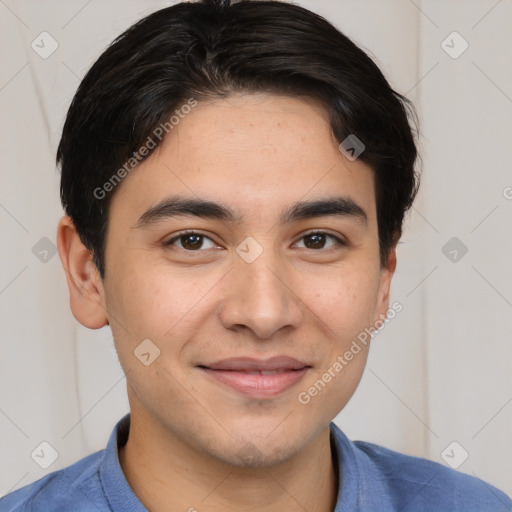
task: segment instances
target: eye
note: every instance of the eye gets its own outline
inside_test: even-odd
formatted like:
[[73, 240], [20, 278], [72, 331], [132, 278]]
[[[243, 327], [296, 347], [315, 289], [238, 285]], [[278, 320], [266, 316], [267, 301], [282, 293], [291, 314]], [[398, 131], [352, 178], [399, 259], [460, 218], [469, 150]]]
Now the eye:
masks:
[[[336, 246], [345, 246], [347, 245], [344, 241], [337, 237], [329, 233], [324, 232], [320, 231], [315, 231], [302, 236], [300, 240], [305, 240], [304, 247], [298, 247], [303, 248], [316, 250], [321, 249], [329, 249]], [[329, 245], [329, 239], [331, 242]]]
[[179, 249], [191, 252], [218, 247], [209, 237], [200, 233], [192, 231], [183, 231], [163, 244], [166, 246], [175, 246]]
[[[179, 249], [189, 252], [197, 252], [218, 247], [218, 245], [209, 237], [201, 233], [187, 230], [178, 234], [163, 244], [166, 246], [173, 246]], [[300, 248], [316, 250], [325, 249], [329, 249], [338, 246], [345, 246], [348, 244], [338, 237], [329, 233], [321, 231], [314, 231], [302, 236], [300, 240], [297, 244], [304, 243]]]

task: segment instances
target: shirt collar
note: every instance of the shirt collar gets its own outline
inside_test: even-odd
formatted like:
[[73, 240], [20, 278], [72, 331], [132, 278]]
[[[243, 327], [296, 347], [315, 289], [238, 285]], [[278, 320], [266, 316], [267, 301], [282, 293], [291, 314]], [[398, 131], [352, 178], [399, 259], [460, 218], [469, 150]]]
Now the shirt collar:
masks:
[[127, 511], [134, 512], [148, 512], [147, 510], [137, 497], [129, 485], [122, 470], [119, 460], [119, 448], [123, 446], [127, 442], [130, 423], [130, 414], [127, 414], [118, 422], [111, 435], [104, 453], [103, 460], [99, 470], [102, 487], [111, 509], [115, 512]]
[[[330, 422], [330, 434], [331, 444], [334, 448], [338, 464], [338, 494], [334, 512], [380, 511], [389, 509], [388, 494], [380, 474], [371, 459], [352, 442], [346, 436], [335, 424]], [[131, 512], [148, 512], [130, 487], [123, 473], [119, 460], [119, 448], [126, 444], [128, 437], [130, 422], [130, 414], [127, 414], [118, 422], [111, 435], [104, 453], [103, 460], [100, 467], [100, 478], [104, 492], [112, 510], [116, 512], [127, 510]]]
[[339, 475], [337, 503], [334, 512], [379, 512], [395, 509], [391, 500], [390, 492], [377, 465], [366, 453], [345, 435], [337, 425], [331, 422], [330, 427], [331, 437], [334, 441], [338, 461], [341, 461]]

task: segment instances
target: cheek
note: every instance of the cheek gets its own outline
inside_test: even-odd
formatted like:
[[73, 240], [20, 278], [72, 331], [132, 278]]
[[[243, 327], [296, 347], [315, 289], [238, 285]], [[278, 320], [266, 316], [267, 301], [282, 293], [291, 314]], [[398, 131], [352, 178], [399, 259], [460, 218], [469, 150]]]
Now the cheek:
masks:
[[315, 312], [324, 324], [329, 327], [328, 335], [331, 342], [322, 347], [321, 363], [314, 375], [307, 383], [304, 399], [309, 401], [308, 406], [313, 410], [318, 410], [318, 415], [322, 411], [334, 417], [346, 404], [353, 394], [359, 383], [365, 368], [371, 339], [367, 330], [372, 326], [378, 292], [380, 272], [375, 270], [375, 265], [365, 265], [361, 262], [332, 275], [330, 279], [325, 279], [322, 291], [315, 294], [314, 298]]
[[352, 397], [362, 377], [366, 363], [371, 339], [366, 329], [372, 326], [379, 280], [368, 268], [365, 272], [344, 273], [325, 281], [322, 291], [312, 296], [313, 310], [319, 320], [320, 329], [324, 330], [326, 340], [317, 344], [318, 365], [315, 371], [300, 389], [297, 398], [299, 406], [308, 417], [323, 417], [334, 418]]
[[357, 336], [358, 332], [371, 324], [373, 319], [376, 305], [379, 283], [379, 273], [369, 266], [355, 265], [350, 268], [342, 269], [338, 272], [333, 273], [323, 279], [321, 289], [317, 291], [310, 297], [312, 308], [331, 330], [331, 336], [335, 336], [342, 342], [353, 336]]
[[106, 295], [108, 311], [127, 327], [131, 331], [138, 336], [161, 338], [172, 329], [180, 320], [188, 315], [209, 284], [184, 274], [170, 273], [168, 269], [153, 262], [149, 265], [126, 266], [118, 265]]
[[200, 297], [196, 287], [188, 286], [189, 282], [185, 279], [167, 275], [163, 269], [159, 269], [154, 265], [147, 268], [138, 265], [137, 271], [129, 271], [127, 266], [118, 265], [115, 273], [109, 274], [111, 279], [106, 292], [107, 306], [116, 349], [120, 363], [134, 391], [142, 402], [150, 404], [157, 409], [165, 398], [154, 392], [155, 389], [173, 389], [176, 403], [190, 407], [186, 396], [182, 397], [179, 392], [180, 387], [176, 379], [181, 380], [180, 366], [177, 362], [190, 334], [188, 327], [195, 311], [194, 306]]
[[[167, 266], [159, 264], [130, 266], [124, 266], [119, 263], [110, 275], [111, 280], [106, 288], [106, 303], [119, 360], [124, 370], [133, 372], [130, 380], [138, 381], [142, 371], [146, 382], [147, 376], [155, 372], [160, 368], [161, 372], [170, 371], [174, 374], [180, 374], [181, 364], [192, 339], [206, 318], [211, 318], [215, 313], [215, 285], [222, 276], [214, 272], [195, 272], [193, 276], [187, 271], [175, 269], [171, 272]], [[139, 344], [148, 339], [154, 343], [160, 352], [154, 364], [145, 368], [135, 356]]]

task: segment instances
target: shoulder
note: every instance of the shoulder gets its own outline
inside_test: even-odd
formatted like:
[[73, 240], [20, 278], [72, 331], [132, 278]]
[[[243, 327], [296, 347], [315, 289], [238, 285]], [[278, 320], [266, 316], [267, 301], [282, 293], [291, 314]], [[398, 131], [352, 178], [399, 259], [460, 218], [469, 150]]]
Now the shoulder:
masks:
[[452, 469], [439, 463], [418, 457], [406, 455], [372, 443], [355, 440], [353, 444], [360, 459], [366, 458], [377, 470], [383, 483], [400, 510], [406, 511], [431, 510], [470, 511], [487, 512], [512, 511], [512, 501], [507, 495], [495, 487], [478, 478]]
[[86, 457], [67, 467], [49, 474], [40, 479], [9, 494], [0, 499], [0, 512], [68, 512], [72, 510], [76, 512], [84, 512], [105, 510], [105, 505], [102, 501], [101, 485], [98, 470], [103, 457], [104, 449]]
[[512, 501], [505, 493], [480, 479], [454, 470], [442, 464], [418, 457], [403, 454], [373, 443], [361, 441], [351, 441], [339, 428], [336, 424], [331, 423], [330, 428], [340, 466], [340, 477], [337, 510], [353, 510], [369, 512], [389, 512], [393, 511], [410, 512], [512, 512]]

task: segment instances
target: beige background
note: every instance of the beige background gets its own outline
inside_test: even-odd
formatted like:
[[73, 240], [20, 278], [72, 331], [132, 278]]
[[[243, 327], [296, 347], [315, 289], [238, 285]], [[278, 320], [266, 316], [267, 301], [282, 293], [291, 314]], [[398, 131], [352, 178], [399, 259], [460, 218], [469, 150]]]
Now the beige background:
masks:
[[[424, 183], [399, 248], [399, 264], [391, 298], [403, 304], [403, 310], [375, 339], [365, 375], [353, 399], [335, 421], [350, 437], [374, 442], [399, 451], [445, 463], [441, 455], [449, 444], [452, 465], [467, 451], [469, 456], [458, 470], [479, 476], [512, 495], [512, 324], [511, 210], [512, 60], [511, 1], [304, 0], [297, 3], [321, 13], [372, 53], [395, 88], [415, 101], [421, 117]], [[69, 311], [67, 288], [58, 255], [40, 254], [43, 236], [55, 243], [56, 225], [61, 213], [54, 156], [67, 107], [84, 73], [110, 41], [135, 20], [172, 1], [73, 1], [0, 0], [0, 159], [0, 233], [1, 237], [0, 296], [1, 325], [0, 393], [0, 494], [4, 494], [103, 447], [116, 421], [128, 410], [124, 381], [108, 327], [94, 333], [77, 324]], [[58, 451], [58, 459], [46, 470], [39, 468], [29, 455], [45, 440]], [[30, 46], [45, 30], [59, 43], [56, 51], [44, 60]], [[443, 248], [454, 236], [456, 245]], [[462, 244], [468, 249], [462, 258]]]

